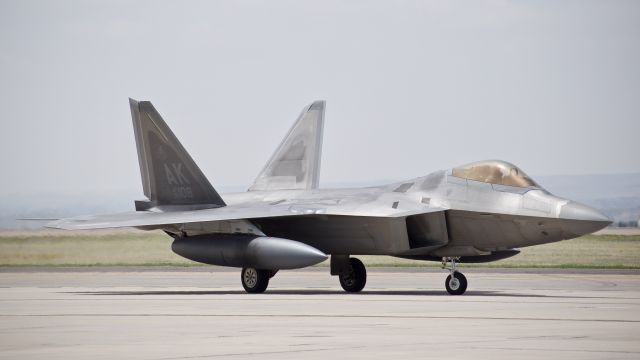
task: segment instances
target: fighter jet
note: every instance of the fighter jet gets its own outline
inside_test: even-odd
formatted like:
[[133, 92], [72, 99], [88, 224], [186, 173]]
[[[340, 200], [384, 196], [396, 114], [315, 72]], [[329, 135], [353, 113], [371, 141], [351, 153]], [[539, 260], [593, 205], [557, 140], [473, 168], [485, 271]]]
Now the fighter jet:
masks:
[[449, 273], [445, 283], [447, 293], [454, 295], [464, 294], [468, 280], [457, 268], [457, 262], [479, 263], [494, 261], [519, 254], [519, 248], [574, 238], [600, 230], [610, 224], [610, 219], [596, 210], [573, 201], [554, 196], [513, 164], [497, 160], [481, 161], [431, 173], [425, 176], [386, 185], [364, 188], [320, 189], [319, 181], [325, 101], [317, 101], [305, 107], [279, 146], [246, 192], [219, 195], [150, 102], [129, 99], [145, 200], [135, 201], [135, 211], [114, 214], [83, 216], [50, 222], [49, 227], [69, 230], [132, 227], [145, 230], [160, 229], [173, 238], [172, 249], [176, 254], [200, 263], [241, 268], [241, 283], [248, 293], [261, 293], [267, 289], [269, 281], [279, 270], [308, 267], [330, 258], [330, 273], [338, 278], [343, 289], [348, 292], [359, 292], [365, 287], [367, 275], [364, 264], [352, 255], [382, 255], [428, 261], [441, 261]]

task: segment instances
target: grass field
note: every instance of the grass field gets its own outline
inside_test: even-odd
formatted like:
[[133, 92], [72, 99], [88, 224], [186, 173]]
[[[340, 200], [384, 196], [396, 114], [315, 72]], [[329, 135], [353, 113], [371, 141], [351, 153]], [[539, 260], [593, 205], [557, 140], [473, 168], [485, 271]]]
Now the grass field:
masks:
[[[176, 266], [196, 266], [201, 265], [175, 255], [171, 250], [171, 238], [161, 232], [122, 232], [86, 234], [61, 233], [0, 233], [0, 266], [101, 266], [134, 265], [157, 266], [169, 265]], [[491, 263], [462, 265], [470, 267], [511, 267], [530, 268], [534, 267], [559, 268], [595, 268], [640, 269], [640, 235], [592, 235], [572, 240], [520, 249], [523, 253], [511, 258]], [[439, 263], [407, 260], [384, 256], [358, 256], [367, 266], [421, 266], [438, 267]], [[328, 265], [324, 263], [319, 266]]]

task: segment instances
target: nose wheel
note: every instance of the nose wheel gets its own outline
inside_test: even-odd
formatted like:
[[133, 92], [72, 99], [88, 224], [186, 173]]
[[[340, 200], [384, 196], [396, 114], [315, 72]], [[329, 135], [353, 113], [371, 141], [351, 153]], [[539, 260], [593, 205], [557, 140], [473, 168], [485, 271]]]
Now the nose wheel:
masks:
[[447, 269], [446, 265], [448, 261], [452, 263], [450, 269], [449, 267], [450, 275], [446, 278], [445, 285], [447, 292], [451, 295], [460, 295], [464, 294], [467, 288], [467, 280], [465, 276], [461, 273], [457, 271], [456, 264], [456, 258], [443, 258], [443, 269]]

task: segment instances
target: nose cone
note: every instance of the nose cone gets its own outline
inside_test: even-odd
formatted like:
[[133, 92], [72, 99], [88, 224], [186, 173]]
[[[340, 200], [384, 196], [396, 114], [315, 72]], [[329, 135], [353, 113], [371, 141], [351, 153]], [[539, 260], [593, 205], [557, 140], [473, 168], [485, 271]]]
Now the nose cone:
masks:
[[588, 206], [573, 201], [569, 201], [567, 204], [563, 205], [560, 212], [559, 217], [563, 219], [579, 220], [588, 221], [604, 222], [611, 223], [611, 219], [597, 210]]
[[559, 218], [563, 220], [565, 231], [575, 236], [579, 236], [595, 232], [606, 227], [612, 222], [611, 219], [597, 210], [585, 205], [571, 201], [570, 200], [567, 204], [563, 205], [559, 214]]

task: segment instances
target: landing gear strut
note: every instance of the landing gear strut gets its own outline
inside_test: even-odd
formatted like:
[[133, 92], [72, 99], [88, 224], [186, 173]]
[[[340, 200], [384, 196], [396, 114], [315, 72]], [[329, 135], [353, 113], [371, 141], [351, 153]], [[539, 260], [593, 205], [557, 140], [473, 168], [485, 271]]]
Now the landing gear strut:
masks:
[[467, 280], [465, 276], [461, 273], [457, 271], [456, 262], [458, 258], [450, 258], [444, 257], [442, 261], [442, 268], [446, 269], [447, 262], [451, 262], [451, 266], [448, 270], [450, 271], [450, 275], [446, 278], [445, 285], [447, 292], [451, 295], [462, 295], [466, 291], [467, 285]]

